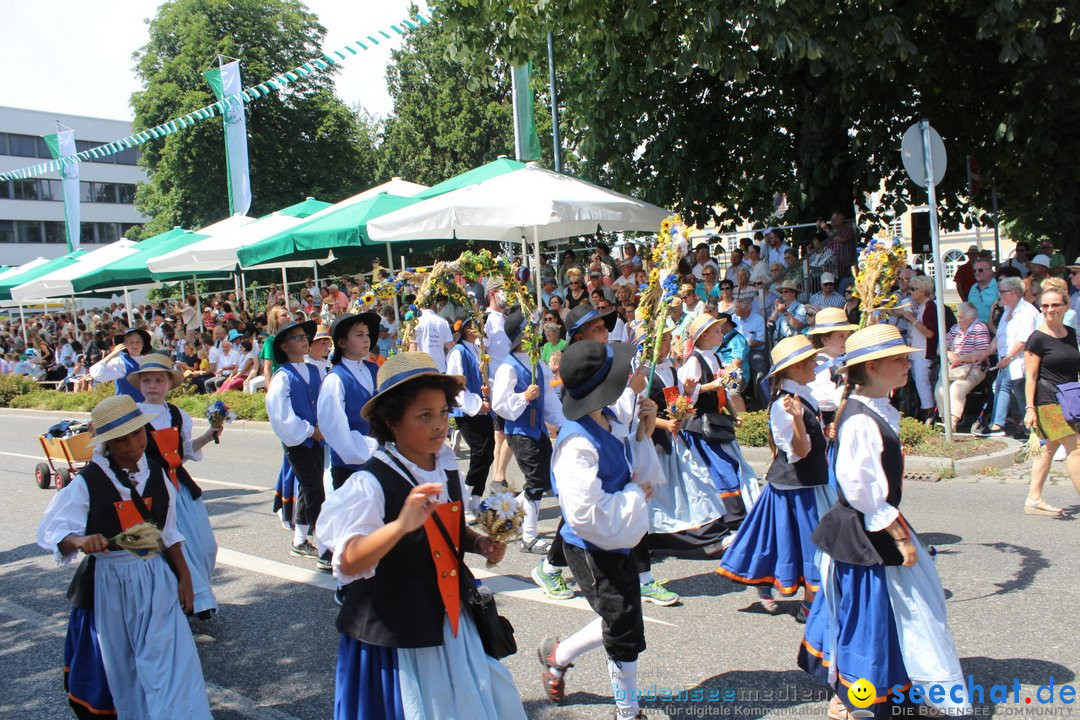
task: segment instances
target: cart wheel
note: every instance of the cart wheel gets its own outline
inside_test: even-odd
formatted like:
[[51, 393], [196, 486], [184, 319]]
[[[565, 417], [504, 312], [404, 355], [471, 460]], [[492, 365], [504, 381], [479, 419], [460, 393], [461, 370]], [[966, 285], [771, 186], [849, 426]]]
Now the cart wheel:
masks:
[[35, 468], [35, 482], [40, 489], [48, 489], [52, 483], [52, 472], [50, 466], [46, 463], [39, 463]]
[[71, 479], [71, 474], [69, 470], [65, 468], [58, 468], [56, 472], [56, 484], [57, 490], [61, 489], [69, 484]]

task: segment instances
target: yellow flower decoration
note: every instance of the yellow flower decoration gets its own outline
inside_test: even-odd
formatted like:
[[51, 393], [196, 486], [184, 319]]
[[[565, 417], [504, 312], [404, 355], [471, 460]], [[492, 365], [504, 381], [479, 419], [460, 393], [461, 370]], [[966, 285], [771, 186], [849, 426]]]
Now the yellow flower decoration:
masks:
[[475, 270], [480, 273], [483, 269], [483, 266], [480, 262], [475, 265]]
[[659, 282], [659, 270], [655, 268], [650, 271], [649, 282], [654, 284]]
[[524, 295], [529, 293], [529, 288], [525, 285], [521, 285], [519, 289], [519, 292]]

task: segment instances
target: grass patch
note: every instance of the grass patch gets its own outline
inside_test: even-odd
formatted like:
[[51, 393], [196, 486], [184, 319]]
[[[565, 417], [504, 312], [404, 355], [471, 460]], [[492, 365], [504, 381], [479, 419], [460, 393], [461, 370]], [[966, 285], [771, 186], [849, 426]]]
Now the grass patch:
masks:
[[[116, 393], [112, 382], [99, 385], [92, 391], [76, 393], [37, 389], [37, 385], [31, 382], [25, 392], [14, 392], [5, 398], [4, 387], [0, 388], [0, 405], [13, 408], [76, 412], [88, 412], [103, 399]], [[227, 392], [221, 395], [196, 395], [186, 386], [169, 393], [168, 400], [187, 412], [194, 418], [204, 418], [207, 406], [221, 399], [236, 415], [238, 420], [266, 421], [265, 394], [249, 394], [237, 391]]]
[[907, 452], [911, 455], [957, 459], [962, 459], [987, 455], [1004, 450], [1009, 446], [1001, 439], [969, 437], [954, 437], [952, 443], [946, 443], [943, 435], [935, 434], [907, 447]]

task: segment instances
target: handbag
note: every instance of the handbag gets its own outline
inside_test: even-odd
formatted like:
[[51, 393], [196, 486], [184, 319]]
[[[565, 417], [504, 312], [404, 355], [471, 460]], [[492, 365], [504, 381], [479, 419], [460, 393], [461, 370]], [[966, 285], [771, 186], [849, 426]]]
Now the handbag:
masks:
[[1073, 382], [1060, 385], [1056, 388], [1055, 395], [1060, 406], [1065, 420], [1071, 424], [1080, 423], [1080, 382]]
[[498, 613], [494, 595], [488, 587], [480, 586], [463, 560], [464, 550], [455, 546], [437, 514], [432, 514], [431, 517], [449, 547], [453, 548], [457, 557], [462, 581], [466, 588], [465, 604], [472, 617], [486, 654], [496, 659], [501, 659], [517, 652], [513, 626], [509, 621]]

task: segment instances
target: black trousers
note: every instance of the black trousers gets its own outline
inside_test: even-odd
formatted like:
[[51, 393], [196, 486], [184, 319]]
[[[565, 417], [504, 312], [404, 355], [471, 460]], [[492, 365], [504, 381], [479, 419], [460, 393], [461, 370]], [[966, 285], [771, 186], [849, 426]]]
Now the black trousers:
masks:
[[586, 550], [567, 543], [565, 550], [569, 566], [591, 608], [601, 617], [604, 646], [609, 658], [617, 662], [634, 662], [646, 647], [638, 573], [631, 555], [597, 550]]
[[331, 466], [332, 489], [337, 490], [357, 471], [342, 466]]
[[518, 466], [525, 478], [526, 482], [524, 492], [527, 499], [534, 501], [541, 499], [545, 491], [551, 490], [551, 465], [552, 447], [549, 438], [546, 433], [542, 432], [539, 439], [535, 440], [529, 436], [517, 434], [507, 434], [507, 441], [514, 455]]
[[310, 448], [303, 445], [285, 447], [285, 454], [298, 480], [299, 488], [296, 512], [296, 523], [304, 525], [315, 526], [325, 498], [323, 478], [324, 448], [316, 444]]
[[485, 490], [487, 478], [494, 459], [495, 440], [493, 420], [489, 414], [484, 413], [472, 417], [462, 416], [455, 419], [456, 426], [470, 450], [469, 466], [465, 481], [474, 496], [482, 496]]

